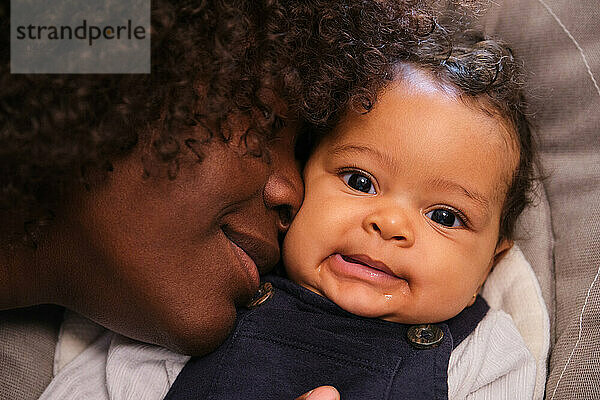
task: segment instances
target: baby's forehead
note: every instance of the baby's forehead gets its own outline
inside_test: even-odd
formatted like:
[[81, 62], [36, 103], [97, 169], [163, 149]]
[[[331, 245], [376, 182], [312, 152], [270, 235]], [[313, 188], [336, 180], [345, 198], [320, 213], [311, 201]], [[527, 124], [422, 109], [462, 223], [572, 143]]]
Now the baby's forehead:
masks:
[[503, 183], [508, 187], [517, 168], [520, 150], [519, 146], [517, 129], [514, 124], [493, 101], [487, 94], [469, 95], [453, 84], [437, 78], [431, 73], [423, 69], [408, 65], [405, 65], [390, 89], [402, 91], [409, 95], [417, 95], [425, 93], [434, 96], [447, 99], [448, 101], [463, 105], [468, 110], [479, 116], [481, 125], [479, 131], [482, 135], [486, 135], [495, 144], [497, 149], [503, 157], [504, 161], [502, 168], [507, 172]]

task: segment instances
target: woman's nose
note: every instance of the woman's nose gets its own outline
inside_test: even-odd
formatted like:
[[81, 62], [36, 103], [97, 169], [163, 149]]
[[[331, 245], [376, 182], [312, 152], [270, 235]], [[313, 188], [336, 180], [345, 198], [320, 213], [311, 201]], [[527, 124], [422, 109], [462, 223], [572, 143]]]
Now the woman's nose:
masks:
[[399, 246], [406, 247], [410, 247], [414, 242], [414, 231], [408, 216], [403, 211], [396, 207], [388, 207], [386, 208], [381, 208], [367, 215], [363, 222], [363, 228], [369, 233], [379, 235], [383, 240], [390, 241]]
[[263, 195], [265, 206], [278, 214], [276, 215], [278, 228], [281, 232], [285, 232], [289, 227], [292, 220], [298, 211], [302, 202], [304, 192], [303, 183], [300, 174], [300, 169], [298, 164], [292, 155], [285, 161], [274, 163], [272, 172], [265, 185]]

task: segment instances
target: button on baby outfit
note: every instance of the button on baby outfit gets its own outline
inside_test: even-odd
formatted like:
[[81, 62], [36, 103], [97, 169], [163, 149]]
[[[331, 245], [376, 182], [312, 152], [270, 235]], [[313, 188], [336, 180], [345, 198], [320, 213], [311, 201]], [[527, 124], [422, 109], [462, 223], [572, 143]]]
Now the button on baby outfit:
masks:
[[407, 332], [407, 339], [412, 346], [418, 349], [427, 349], [437, 347], [442, 342], [444, 335], [442, 330], [437, 325], [429, 324], [425, 324], [421, 325], [414, 325], [409, 328]]

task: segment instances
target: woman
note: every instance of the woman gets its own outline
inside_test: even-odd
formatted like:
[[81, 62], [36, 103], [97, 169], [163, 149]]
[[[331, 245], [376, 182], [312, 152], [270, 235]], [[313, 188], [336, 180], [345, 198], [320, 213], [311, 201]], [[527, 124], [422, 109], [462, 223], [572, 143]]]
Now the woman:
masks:
[[[423, 22], [425, 6], [413, 1], [367, 2], [350, 0], [291, 4], [268, 1], [224, 1], [153, 3], [153, 62], [151, 75], [111, 76], [9, 76], [7, 42], [2, 47], [0, 119], [0, 219], [6, 223], [0, 229], [1, 241], [0, 309], [11, 309], [50, 302], [71, 309], [118, 333], [187, 354], [202, 355], [214, 349], [226, 336], [235, 319], [235, 306], [247, 303], [258, 286], [258, 274], [270, 270], [279, 259], [279, 240], [300, 205], [303, 191], [294, 149], [308, 143], [301, 126], [312, 126], [312, 131], [325, 131], [347, 107], [370, 108], [377, 90], [390, 74], [386, 59], [409, 52], [431, 25]], [[0, 16], [10, 15], [5, 8]]]

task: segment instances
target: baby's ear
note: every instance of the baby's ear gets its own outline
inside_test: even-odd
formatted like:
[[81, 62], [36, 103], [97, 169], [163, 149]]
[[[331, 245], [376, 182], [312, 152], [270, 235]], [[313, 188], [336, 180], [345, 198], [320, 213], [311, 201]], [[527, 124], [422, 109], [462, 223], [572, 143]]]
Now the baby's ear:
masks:
[[512, 247], [514, 243], [513, 240], [502, 238], [504, 239], [500, 239], [496, 247], [494, 254], [493, 266], [495, 266], [507, 253]]

